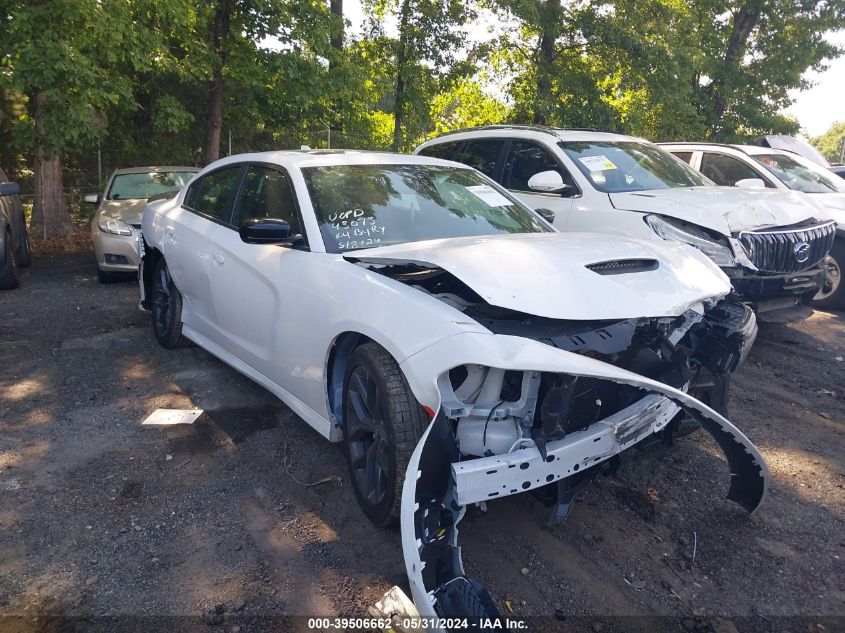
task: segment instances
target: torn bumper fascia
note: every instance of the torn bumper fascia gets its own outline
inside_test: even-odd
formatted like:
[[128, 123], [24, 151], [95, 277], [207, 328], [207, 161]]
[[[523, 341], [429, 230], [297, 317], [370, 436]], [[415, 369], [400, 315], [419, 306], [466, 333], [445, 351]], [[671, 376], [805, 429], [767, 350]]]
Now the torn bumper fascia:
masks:
[[[562, 479], [607, 460], [664, 428], [680, 409], [698, 421], [725, 453], [731, 474], [727, 497], [752, 513], [766, 497], [769, 472], [764, 459], [747, 437], [724, 417], [682, 391], [603, 362], [518, 337], [466, 333], [453, 336], [408, 358], [401, 366], [422, 403], [437, 400], [437, 414], [421, 438], [409, 462], [402, 494], [401, 525], [403, 552], [413, 598], [422, 617], [498, 617], [498, 611], [482, 585], [464, 575], [456, 527], [468, 504], [523, 492]], [[460, 461], [456, 440], [440, 399], [437, 384], [440, 377], [457, 365], [474, 363], [508, 370], [552, 372], [603, 379], [643, 389], [644, 397], [627, 408], [582, 430], [547, 444], [546, 459], [532, 442], [505, 454]], [[437, 377], [424, 387], [424, 375]]]

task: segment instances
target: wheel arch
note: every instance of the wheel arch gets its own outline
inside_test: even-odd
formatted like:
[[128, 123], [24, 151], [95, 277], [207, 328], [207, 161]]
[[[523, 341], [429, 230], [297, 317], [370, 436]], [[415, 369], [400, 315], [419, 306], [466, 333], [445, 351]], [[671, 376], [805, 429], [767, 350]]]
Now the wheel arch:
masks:
[[[338, 426], [342, 427], [343, 385], [347, 366], [350, 357], [355, 348], [367, 342], [374, 340], [360, 332], [352, 331], [347, 331], [338, 335], [332, 343], [327, 359], [325, 375], [326, 379], [326, 390], [329, 412], [330, 416]], [[383, 347], [378, 341], [373, 341]]]
[[360, 331], [348, 330], [337, 335], [330, 346], [326, 361], [325, 374], [325, 385], [327, 402], [330, 418], [338, 427], [342, 427], [343, 387], [348, 362], [354, 350], [364, 344], [372, 342], [381, 347], [391, 356], [400, 368], [416, 400], [420, 403], [419, 396], [410, 377], [402, 369], [402, 358], [398, 357], [396, 347], [373, 333], [368, 334]]

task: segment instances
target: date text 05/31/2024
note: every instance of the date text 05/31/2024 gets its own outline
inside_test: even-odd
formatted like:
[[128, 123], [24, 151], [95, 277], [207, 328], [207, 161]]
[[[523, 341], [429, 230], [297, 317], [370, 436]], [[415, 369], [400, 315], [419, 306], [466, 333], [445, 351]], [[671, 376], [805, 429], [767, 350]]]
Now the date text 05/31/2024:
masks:
[[[528, 624], [522, 620], [506, 618], [443, 618], [405, 617], [400, 619], [403, 628], [410, 629], [423, 629], [472, 630], [528, 630]], [[308, 629], [373, 630], [371, 629], [388, 629], [391, 625], [396, 623], [386, 618], [308, 618]]]

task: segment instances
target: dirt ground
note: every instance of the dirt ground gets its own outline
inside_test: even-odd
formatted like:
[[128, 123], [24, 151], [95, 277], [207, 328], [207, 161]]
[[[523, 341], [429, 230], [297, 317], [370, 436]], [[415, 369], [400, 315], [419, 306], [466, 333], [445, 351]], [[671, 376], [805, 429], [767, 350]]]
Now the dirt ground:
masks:
[[[239, 632], [308, 628], [302, 621], [285, 621], [284, 615], [361, 616], [403, 573], [399, 532], [372, 528], [356, 505], [340, 450], [325, 441], [265, 391], [198, 348], [168, 351], [155, 344], [147, 314], [138, 310], [137, 284], [98, 285], [91, 254], [40, 257], [23, 275], [21, 289], [0, 293], [0, 630], [61, 630], [49, 616], [70, 616], [77, 622], [110, 621], [113, 632], [142, 617], [185, 616], [203, 629]], [[729, 472], [715, 445], [701, 432], [672, 446], [628, 453], [618, 472], [591, 483], [565, 526], [545, 528], [548, 510], [530, 495], [520, 495], [492, 502], [486, 515], [471, 511], [460, 527], [467, 574], [485, 582], [502, 614], [536, 616], [531, 631], [567, 624], [590, 631], [655, 630], [653, 615], [673, 630], [726, 632], [752, 630], [845, 631], [845, 323], [841, 315], [817, 312], [811, 320], [796, 325], [763, 327], [748, 362], [736, 375], [729, 416], [761, 449], [773, 474], [768, 498], [753, 517], [725, 499]], [[206, 412], [193, 426], [143, 427], [140, 422], [158, 407], [203, 408]], [[336, 474], [342, 484], [302, 485]]]

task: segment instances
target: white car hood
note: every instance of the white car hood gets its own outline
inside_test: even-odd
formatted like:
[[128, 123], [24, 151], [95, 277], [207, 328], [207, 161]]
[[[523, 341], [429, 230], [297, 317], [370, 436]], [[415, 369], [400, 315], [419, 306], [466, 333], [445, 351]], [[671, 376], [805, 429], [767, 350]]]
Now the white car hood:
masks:
[[[491, 305], [547, 318], [577, 320], [608, 320], [650, 317], [677, 316], [707, 299], [720, 298], [730, 293], [730, 282], [723, 272], [697, 249], [678, 243], [629, 239], [596, 234], [521, 234], [445, 239], [395, 245], [344, 253], [346, 259], [376, 266], [409, 263], [440, 267], [462, 281]], [[657, 269], [619, 274], [599, 274], [585, 266], [603, 262], [630, 259], [658, 260]]]
[[820, 220], [830, 219], [821, 206], [803, 193], [779, 190], [751, 190], [734, 187], [708, 187], [677, 188], [608, 194], [612, 205], [617, 209], [657, 214], [682, 220], [716, 231], [727, 236], [743, 231], [792, 225], [813, 218]]

